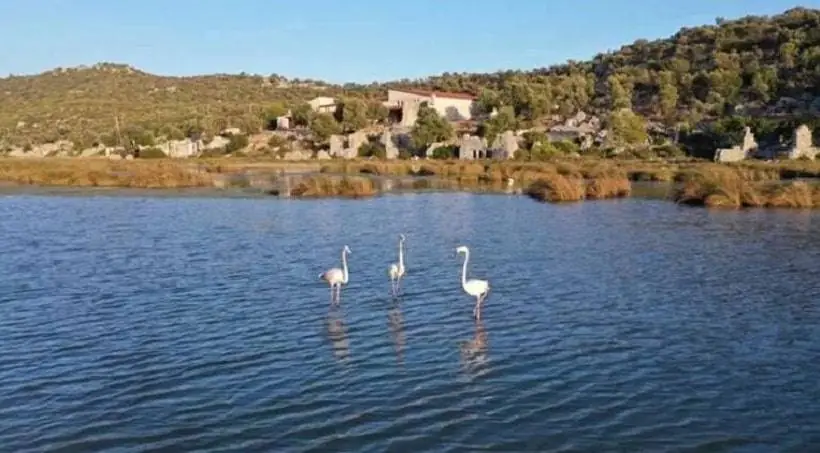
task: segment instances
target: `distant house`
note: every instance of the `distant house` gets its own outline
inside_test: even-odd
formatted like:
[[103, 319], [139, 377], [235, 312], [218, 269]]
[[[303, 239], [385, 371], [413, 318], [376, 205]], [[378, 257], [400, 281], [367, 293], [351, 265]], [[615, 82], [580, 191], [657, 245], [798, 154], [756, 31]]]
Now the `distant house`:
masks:
[[388, 100], [383, 104], [391, 109], [400, 109], [406, 104], [413, 104], [418, 105], [425, 103], [430, 107], [435, 109], [440, 115], [451, 121], [462, 121], [472, 119], [475, 106], [476, 97], [470, 94], [449, 92], [434, 91], [410, 89], [388, 89]]
[[318, 113], [334, 113], [336, 110], [336, 103], [334, 98], [331, 97], [319, 96], [307, 102], [311, 106], [312, 110]]

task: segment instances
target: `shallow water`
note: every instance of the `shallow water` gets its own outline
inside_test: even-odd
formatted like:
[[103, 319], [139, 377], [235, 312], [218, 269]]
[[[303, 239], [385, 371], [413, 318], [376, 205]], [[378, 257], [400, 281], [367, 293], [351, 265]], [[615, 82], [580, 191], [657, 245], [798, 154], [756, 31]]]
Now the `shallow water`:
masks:
[[[820, 444], [820, 213], [772, 210], [720, 212], [678, 206], [665, 201], [631, 199], [564, 205], [538, 204], [524, 197], [459, 194], [390, 195], [370, 200], [305, 200], [11, 195], [1, 197], [0, 330], [0, 450], [12, 452], [187, 451], [373, 451], [567, 451], [806, 452]], [[479, 324], [471, 318], [473, 300], [460, 290], [457, 245], [471, 246], [470, 276], [489, 279], [492, 288]], [[342, 292], [341, 308], [331, 308], [328, 289], [316, 275], [337, 264], [344, 244], [350, 245], [350, 283]], [[407, 274], [401, 299], [390, 299], [387, 265], [396, 259], [396, 235], [407, 234]]]

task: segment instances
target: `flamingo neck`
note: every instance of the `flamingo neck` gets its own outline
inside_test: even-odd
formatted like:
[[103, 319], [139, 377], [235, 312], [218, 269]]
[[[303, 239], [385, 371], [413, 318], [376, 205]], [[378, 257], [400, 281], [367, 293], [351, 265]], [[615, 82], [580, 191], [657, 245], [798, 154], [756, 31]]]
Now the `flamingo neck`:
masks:
[[343, 279], [343, 283], [347, 284], [348, 282], [349, 275], [348, 274], [348, 267], [346, 259], [346, 251], [342, 251], [342, 261]]
[[399, 242], [399, 269], [402, 270], [404, 269], [403, 248], [403, 242], [401, 239]]
[[461, 279], [462, 283], [462, 287], [466, 287], [466, 274], [469, 257], [469, 251], [466, 251], [465, 254], [462, 271]]

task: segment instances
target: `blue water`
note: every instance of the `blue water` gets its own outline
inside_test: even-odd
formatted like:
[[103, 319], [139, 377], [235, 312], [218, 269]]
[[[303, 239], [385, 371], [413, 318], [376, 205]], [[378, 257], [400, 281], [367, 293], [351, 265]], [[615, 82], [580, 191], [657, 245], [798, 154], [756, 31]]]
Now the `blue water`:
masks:
[[[557, 206], [536, 203], [523, 197], [458, 194], [411, 194], [356, 201], [94, 196], [40, 196], [19, 194], [0, 198], [0, 452], [331, 452], [476, 452], [736, 452], [813, 451], [820, 442], [820, 213], [772, 210], [720, 212], [678, 206], [664, 201], [630, 199]], [[479, 323], [471, 317], [473, 299], [460, 289], [461, 260], [454, 249], [461, 244], [471, 247], [470, 277], [489, 279], [492, 288]], [[343, 289], [339, 308], [331, 307], [329, 289], [316, 275], [339, 264], [342, 246], [350, 246], [350, 283]], [[407, 234], [405, 293], [397, 300], [390, 297], [387, 267], [396, 260], [397, 234]]]

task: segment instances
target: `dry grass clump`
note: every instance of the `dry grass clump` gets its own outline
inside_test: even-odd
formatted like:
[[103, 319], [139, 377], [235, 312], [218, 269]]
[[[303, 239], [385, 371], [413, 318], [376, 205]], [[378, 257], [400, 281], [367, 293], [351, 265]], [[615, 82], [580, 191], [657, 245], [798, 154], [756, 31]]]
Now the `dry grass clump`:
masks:
[[732, 208], [764, 206], [765, 200], [751, 182], [744, 178], [742, 173], [736, 168], [711, 166], [695, 170], [690, 170], [682, 175], [683, 181], [682, 187], [677, 190], [673, 196], [675, 201], [682, 204]]
[[377, 190], [372, 179], [365, 177], [350, 176], [336, 177], [324, 175], [314, 175], [306, 177], [298, 182], [291, 190], [291, 197], [308, 198], [339, 197], [354, 198], [370, 197], [376, 195]]
[[777, 177], [769, 176], [768, 179], [779, 179], [816, 178], [820, 178], [820, 160], [813, 160], [797, 159], [775, 162], [753, 161], [746, 161], [735, 165], [737, 165], [760, 172], [764, 172], [771, 175], [776, 173]]
[[627, 197], [631, 195], [632, 190], [631, 183], [628, 178], [605, 177], [596, 179], [589, 180], [586, 185], [586, 198], [591, 199], [602, 199]]
[[820, 189], [801, 181], [780, 185], [767, 184], [766, 181], [755, 181], [749, 180], [750, 175], [746, 169], [735, 167], [720, 167], [714, 166], [687, 173], [682, 187], [675, 193], [674, 198], [676, 202], [684, 204], [723, 208], [766, 207], [808, 208], [820, 206]]
[[151, 160], [117, 161], [106, 159], [80, 159], [64, 158], [30, 159], [9, 158], [0, 160], [0, 180], [13, 183], [47, 186], [112, 187], [151, 188], [180, 188], [213, 186], [214, 182], [210, 174], [199, 171], [194, 167], [181, 161], [163, 160]]
[[620, 198], [631, 195], [631, 183], [625, 171], [619, 167], [601, 163], [583, 168], [583, 177], [586, 178], [586, 198], [593, 199]]
[[813, 186], [803, 181], [797, 181], [791, 183], [782, 185], [773, 190], [770, 194], [767, 201], [767, 206], [779, 208], [803, 208], [801, 209], [820, 207], [820, 186]]
[[547, 176], [545, 176], [529, 185], [525, 193], [532, 198], [544, 202], [554, 202], [552, 203], [579, 201], [584, 199], [586, 192], [585, 186], [583, 180], [564, 176], [557, 173]]

